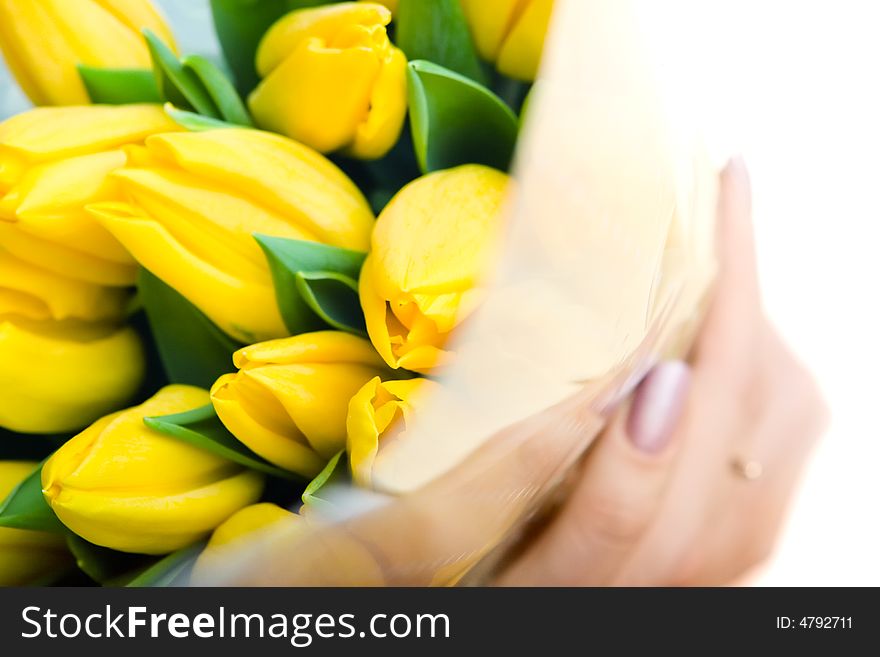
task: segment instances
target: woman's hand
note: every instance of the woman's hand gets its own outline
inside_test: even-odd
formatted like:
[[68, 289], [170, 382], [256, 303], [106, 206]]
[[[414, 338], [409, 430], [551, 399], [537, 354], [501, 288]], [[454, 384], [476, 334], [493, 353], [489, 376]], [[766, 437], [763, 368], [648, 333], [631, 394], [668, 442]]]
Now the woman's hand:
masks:
[[723, 173], [719, 220], [720, 276], [713, 304], [689, 365], [668, 362], [655, 368], [641, 384], [631, 401], [617, 413], [588, 456], [570, 498], [554, 520], [499, 577], [500, 585], [711, 585], [731, 583], [769, 555], [804, 461], [827, 422], [827, 411], [817, 387], [768, 322], [761, 306], [754, 253], [748, 176], [742, 161], [734, 160]]

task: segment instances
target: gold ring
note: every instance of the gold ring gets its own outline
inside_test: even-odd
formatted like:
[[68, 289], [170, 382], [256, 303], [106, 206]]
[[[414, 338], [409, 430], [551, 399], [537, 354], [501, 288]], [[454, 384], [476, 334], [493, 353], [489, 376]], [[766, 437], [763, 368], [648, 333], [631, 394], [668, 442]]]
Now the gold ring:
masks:
[[736, 458], [730, 463], [736, 475], [748, 481], [754, 481], [758, 479], [763, 475], [764, 467], [762, 463], [756, 460]]

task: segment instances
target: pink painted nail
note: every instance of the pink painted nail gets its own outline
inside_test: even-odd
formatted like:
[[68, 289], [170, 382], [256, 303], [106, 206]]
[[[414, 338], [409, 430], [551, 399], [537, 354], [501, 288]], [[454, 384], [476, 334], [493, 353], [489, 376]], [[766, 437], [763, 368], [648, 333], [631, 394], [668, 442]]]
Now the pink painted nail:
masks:
[[682, 413], [690, 385], [691, 375], [689, 366], [681, 361], [669, 361], [655, 366], [640, 384], [635, 393], [627, 422], [627, 432], [632, 443], [641, 451], [651, 454], [658, 454], [667, 446]]

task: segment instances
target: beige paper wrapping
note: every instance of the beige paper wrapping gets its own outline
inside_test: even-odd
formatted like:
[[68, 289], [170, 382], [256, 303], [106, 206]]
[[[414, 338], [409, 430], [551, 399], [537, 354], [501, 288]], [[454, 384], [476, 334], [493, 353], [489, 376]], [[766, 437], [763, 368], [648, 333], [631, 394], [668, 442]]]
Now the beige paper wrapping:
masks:
[[415, 428], [377, 463], [373, 480], [396, 497], [337, 490], [339, 515], [323, 519], [306, 538], [268, 531], [231, 553], [222, 572], [208, 582], [265, 585], [321, 585], [354, 584], [422, 585], [455, 583], [482, 561], [481, 577], [492, 572], [485, 557], [512, 543], [526, 520], [539, 509], [600, 431], [606, 406], [627, 393], [657, 358], [687, 351], [714, 273], [713, 243], [717, 177], [696, 131], [669, 116], [669, 103], [635, 11], [637, 0], [558, 0], [543, 70], [518, 158], [516, 194], [510, 205], [511, 233], [482, 309], [456, 339], [456, 364], [443, 377], [444, 394], [435, 397]]

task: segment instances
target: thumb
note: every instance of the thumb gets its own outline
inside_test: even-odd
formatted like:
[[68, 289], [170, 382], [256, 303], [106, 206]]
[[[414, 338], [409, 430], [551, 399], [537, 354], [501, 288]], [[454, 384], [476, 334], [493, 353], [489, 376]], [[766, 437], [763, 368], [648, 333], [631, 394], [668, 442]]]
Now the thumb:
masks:
[[558, 585], [591, 586], [612, 584], [655, 517], [671, 474], [676, 452], [673, 437], [684, 408], [690, 381], [690, 369], [684, 362], [674, 361], [656, 366], [638, 387], [630, 404], [618, 410], [586, 459], [571, 495], [562, 510], [550, 525], [502, 575], [498, 583], [505, 585]]

